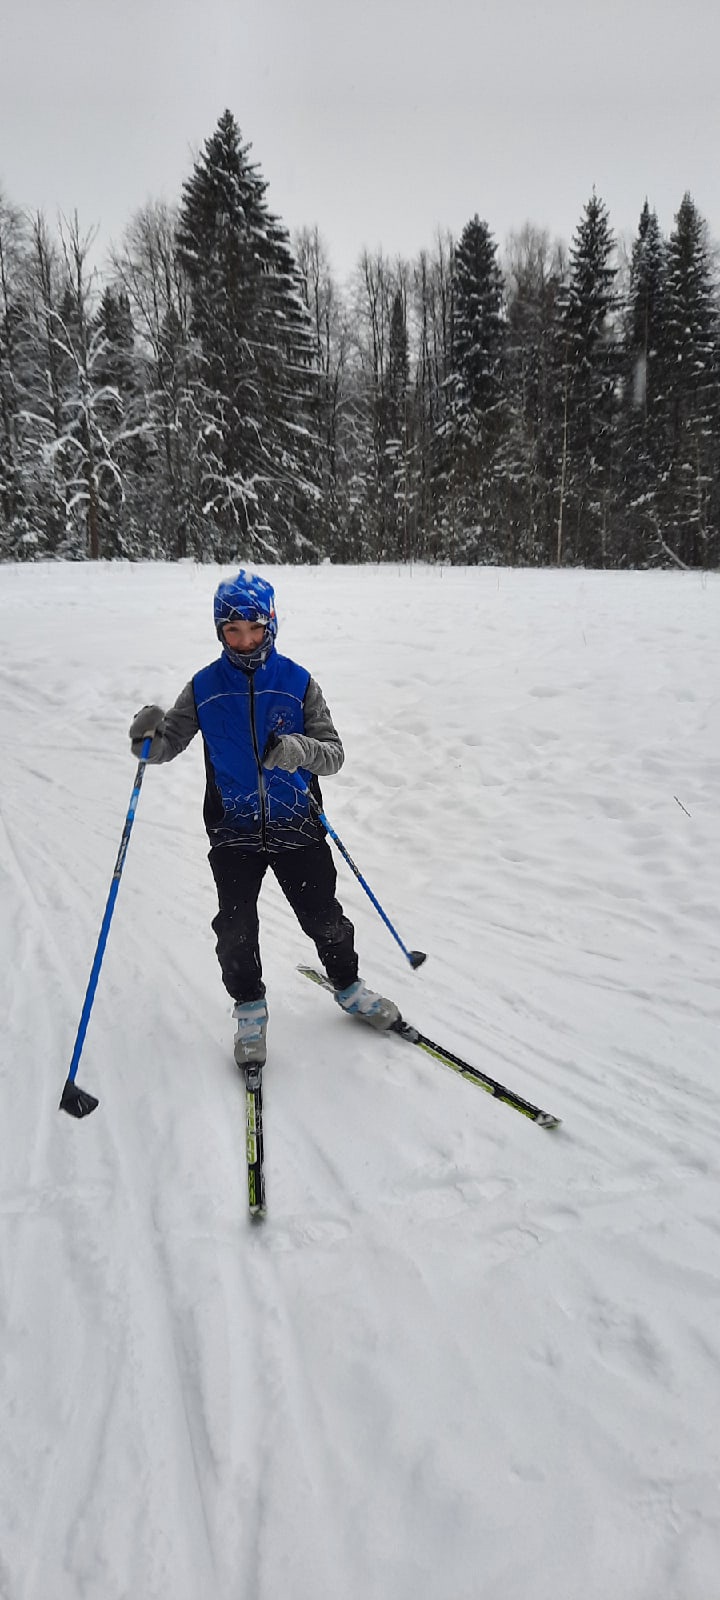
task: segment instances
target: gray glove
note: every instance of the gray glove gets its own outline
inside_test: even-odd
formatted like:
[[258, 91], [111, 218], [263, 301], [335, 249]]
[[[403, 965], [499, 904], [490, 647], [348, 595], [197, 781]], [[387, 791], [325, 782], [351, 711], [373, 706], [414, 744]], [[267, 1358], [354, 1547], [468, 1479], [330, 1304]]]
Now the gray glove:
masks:
[[[129, 730], [133, 756], [140, 757], [144, 740], [149, 736], [155, 736], [164, 717], [163, 709], [155, 705], [150, 705], [142, 708], [135, 717]], [[151, 757], [153, 752], [153, 745], [150, 749]]]
[[303, 767], [307, 758], [302, 739], [293, 735], [282, 735], [277, 737], [271, 747], [264, 755], [263, 764], [267, 769], [280, 768], [289, 772], [294, 772], [299, 768]]

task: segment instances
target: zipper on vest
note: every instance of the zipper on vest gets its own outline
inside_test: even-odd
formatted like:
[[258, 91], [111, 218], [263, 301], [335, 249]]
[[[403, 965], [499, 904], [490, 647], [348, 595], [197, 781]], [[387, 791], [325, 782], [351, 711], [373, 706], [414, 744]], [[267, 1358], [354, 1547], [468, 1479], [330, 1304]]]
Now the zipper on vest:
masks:
[[258, 769], [259, 785], [259, 794], [261, 810], [261, 824], [262, 846], [263, 850], [267, 850], [267, 831], [266, 820], [265, 787], [262, 764], [258, 745], [255, 718], [255, 703], [254, 680], [253, 676], [249, 674], [250, 710], [251, 731], [254, 751]]

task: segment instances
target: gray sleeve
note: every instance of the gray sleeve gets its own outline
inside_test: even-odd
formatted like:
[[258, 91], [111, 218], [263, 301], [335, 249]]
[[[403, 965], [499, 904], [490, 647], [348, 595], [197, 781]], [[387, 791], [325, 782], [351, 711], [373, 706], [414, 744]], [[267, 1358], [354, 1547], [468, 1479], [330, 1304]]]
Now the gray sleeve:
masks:
[[344, 749], [321, 690], [316, 681], [310, 677], [304, 700], [304, 735], [293, 735], [303, 747], [303, 767], [320, 777], [331, 776], [339, 771], [344, 761]]
[[172, 760], [186, 748], [199, 730], [199, 725], [192, 682], [191, 680], [182, 690], [175, 703], [164, 715], [156, 731], [149, 757], [150, 764], [161, 764]]

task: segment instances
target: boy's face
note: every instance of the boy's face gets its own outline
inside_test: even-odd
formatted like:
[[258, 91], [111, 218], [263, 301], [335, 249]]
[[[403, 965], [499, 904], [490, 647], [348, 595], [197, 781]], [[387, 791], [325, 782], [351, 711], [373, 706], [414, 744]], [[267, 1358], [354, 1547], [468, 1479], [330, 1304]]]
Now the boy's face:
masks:
[[265, 631], [265, 624], [261, 622], [251, 622], [237, 618], [224, 624], [222, 631], [224, 640], [231, 649], [242, 654], [250, 653], [262, 643]]

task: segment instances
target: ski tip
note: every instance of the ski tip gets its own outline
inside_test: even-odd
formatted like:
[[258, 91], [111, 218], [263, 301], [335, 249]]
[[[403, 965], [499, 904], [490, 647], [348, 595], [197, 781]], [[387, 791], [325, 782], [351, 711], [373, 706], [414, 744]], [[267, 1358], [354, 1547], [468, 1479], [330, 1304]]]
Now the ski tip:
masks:
[[562, 1126], [562, 1120], [552, 1114], [541, 1112], [534, 1119], [538, 1126], [548, 1129], [553, 1129]]
[[79, 1088], [72, 1079], [68, 1079], [65, 1083], [59, 1105], [59, 1109], [77, 1119], [81, 1119], [93, 1112], [97, 1107], [99, 1103], [97, 1098]]
[[413, 970], [417, 970], [427, 959], [427, 954], [417, 950], [410, 950], [408, 959]]

